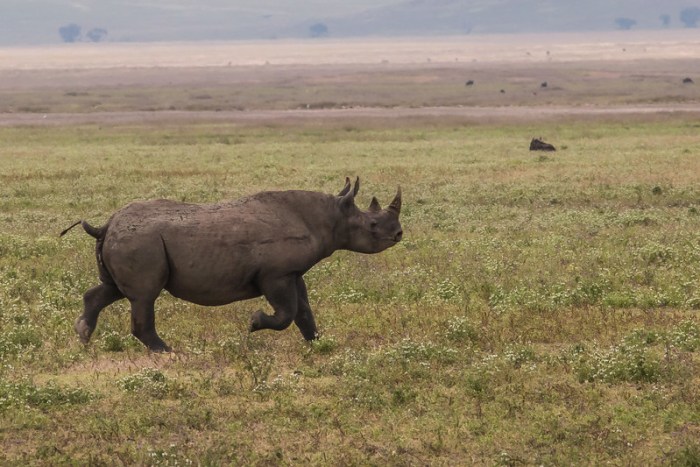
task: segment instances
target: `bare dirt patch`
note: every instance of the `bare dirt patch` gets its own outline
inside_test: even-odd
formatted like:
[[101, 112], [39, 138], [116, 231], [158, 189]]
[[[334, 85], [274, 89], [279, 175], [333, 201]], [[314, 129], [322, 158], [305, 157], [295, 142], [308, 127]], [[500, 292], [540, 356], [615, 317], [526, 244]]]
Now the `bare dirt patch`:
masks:
[[405, 108], [366, 108], [332, 109], [223, 111], [219, 112], [205, 111], [173, 111], [147, 112], [143, 111], [41, 114], [34, 113], [0, 114], [0, 126], [118, 125], [144, 124], [229, 123], [243, 125], [277, 124], [281, 125], [324, 122], [328, 124], [343, 124], [355, 121], [406, 121], [410, 120], [457, 123], [510, 123], [572, 119], [604, 118], [611, 119], [627, 118], [646, 119], [662, 116], [700, 116], [700, 107], [693, 105], [676, 105], [650, 106], [585, 107], [573, 106], [541, 107], [445, 107]]
[[176, 362], [180, 362], [186, 357], [181, 354], [171, 353], [158, 354], [154, 353], [145, 354], [141, 353], [137, 355], [126, 353], [120, 353], [113, 355], [109, 355], [98, 357], [90, 361], [83, 362], [70, 368], [67, 373], [91, 375], [100, 374], [106, 374], [117, 375], [137, 371], [143, 368], [164, 368]]

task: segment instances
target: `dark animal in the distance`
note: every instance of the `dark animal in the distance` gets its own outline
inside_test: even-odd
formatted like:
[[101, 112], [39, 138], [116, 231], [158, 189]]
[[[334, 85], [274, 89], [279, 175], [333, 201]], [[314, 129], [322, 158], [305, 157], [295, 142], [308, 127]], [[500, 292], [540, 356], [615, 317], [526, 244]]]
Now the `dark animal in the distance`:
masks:
[[466, 81], [465, 86], [473, 86], [474, 84], [474, 80], [469, 79], [471, 80]]
[[687, 77], [682, 80], [683, 84], [694, 84], [693, 78]]
[[537, 138], [532, 138], [529, 149], [532, 151], [556, 151], [556, 148], [551, 144], [545, 142]]
[[119, 299], [127, 298], [131, 305], [131, 332], [151, 351], [169, 351], [170, 347], [158, 336], [155, 325], [154, 302], [163, 289], [181, 299], [201, 305], [214, 306], [264, 296], [275, 312], [271, 315], [258, 311], [252, 315], [249, 328], [251, 332], [264, 329], [284, 330], [294, 321], [305, 339], [312, 340], [317, 337], [317, 329], [308, 298], [303, 275], [314, 265], [338, 249], [371, 254], [380, 252], [397, 244], [402, 239], [402, 228], [399, 221], [401, 206], [401, 187], [388, 208], [382, 210], [376, 198], [372, 198], [368, 211], [359, 210], [354, 201], [360, 185], [358, 177], [353, 187], [349, 179], [338, 195], [298, 190], [259, 193], [239, 200], [204, 205], [158, 200], [131, 203], [115, 213], [104, 226], [97, 228], [79, 220], [60, 235], [80, 224], [87, 233], [96, 238], [96, 254], [101, 284], [84, 293], [84, 310], [75, 323], [75, 330], [83, 343], [88, 343], [103, 309]]

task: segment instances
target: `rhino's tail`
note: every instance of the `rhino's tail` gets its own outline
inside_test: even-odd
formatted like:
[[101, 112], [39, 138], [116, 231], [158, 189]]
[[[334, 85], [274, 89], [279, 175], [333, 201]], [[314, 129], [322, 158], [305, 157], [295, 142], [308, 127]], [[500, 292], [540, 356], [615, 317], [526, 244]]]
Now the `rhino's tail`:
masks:
[[60, 236], [64, 235], [73, 228], [80, 224], [86, 232], [97, 240], [95, 250], [98, 267], [99, 275], [102, 282], [110, 284], [115, 284], [114, 280], [111, 275], [111, 274], [105, 265], [102, 254], [102, 249], [105, 237], [109, 224], [109, 222], [103, 226], [97, 228], [92, 226], [84, 220], [81, 220], [76, 222], [61, 232]]
[[81, 220], [76, 222], [61, 232], [59, 236], [63, 236], [70, 230], [80, 224], [81, 224], [86, 233], [99, 240], [103, 238], [107, 230], [108, 224], [97, 228], [92, 226], [84, 220]]

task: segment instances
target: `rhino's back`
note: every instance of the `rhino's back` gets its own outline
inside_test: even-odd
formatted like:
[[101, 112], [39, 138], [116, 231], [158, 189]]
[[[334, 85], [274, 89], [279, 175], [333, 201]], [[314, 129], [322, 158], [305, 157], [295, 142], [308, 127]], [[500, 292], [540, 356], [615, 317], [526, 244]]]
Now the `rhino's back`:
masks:
[[109, 228], [110, 233], [133, 233], [146, 234], [150, 232], [164, 233], [170, 231], [185, 231], [190, 230], [215, 229], [220, 226], [229, 226], [233, 223], [240, 224], [255, 224], [267, 219], [280, 217], [274, 214], [274, 206], [268, 204], [256, 202], [248, 197], [237, 201], [213, 204], [197, 204], [178, 202], [164, 199], [131, 203], [120, 210], [110, 219]]
[[212, 204], [198, 204], [179, 202], [164, 199], [134, 202], [115, 213], [110, 221], [110, 230], [123, 230], [132, 231], [144, 229], [181, 228], [215, 228], [221, 225], [230, 227], [231, 223], [256, 226], [262, 230], [255, 235], [260, 235], [266, 226], [270, 228], [281, 227], [294, 228], [296, 224], [308, 224], [308, 219], [320, 219], [326, 214], [331, 197], [319, 193], [302, 191], [285, 191], [283, 192], [263, 192], [236, 200]]
[[182, 244], [178, 248], [200, 248], [225, 243], [230, 246], [239, 245], [248, 247], [252, 244], [268, 244], [277, 242], [284, 238], [297, 237], [304, 237], [309, 234], [307, 225], [294, 212], [282, 205], [251, 197], [235, 201], [215, 204], [198, 204], [184, 203], [167, 200], [157, 200], [131, 203], [116, 213], [110, 220], [106, 241], [110, 243], [133, 241], [153, 236], [160, 237], [168, 244], [175, 243]]

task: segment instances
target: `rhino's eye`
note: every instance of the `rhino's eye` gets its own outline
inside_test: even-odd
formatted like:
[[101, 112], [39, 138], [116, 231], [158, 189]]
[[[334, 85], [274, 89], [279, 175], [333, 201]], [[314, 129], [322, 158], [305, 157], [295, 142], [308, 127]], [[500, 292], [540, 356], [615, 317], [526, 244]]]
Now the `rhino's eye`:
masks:
[[376, 228], [378, 224], [377, 220], [371, 220], [370, 223], [370, 228], [374, 229]]

